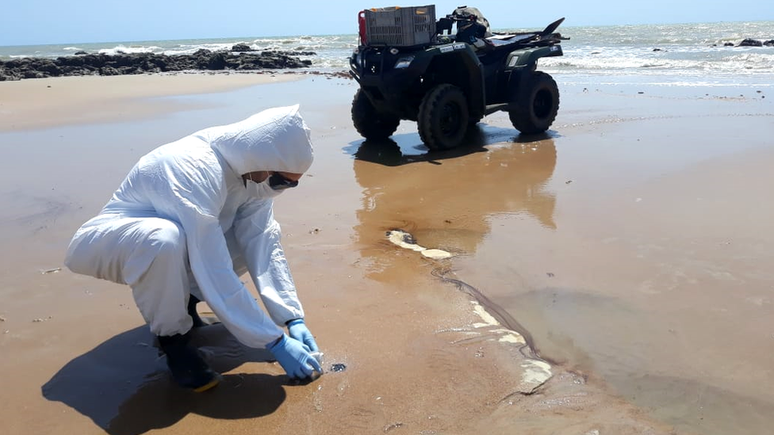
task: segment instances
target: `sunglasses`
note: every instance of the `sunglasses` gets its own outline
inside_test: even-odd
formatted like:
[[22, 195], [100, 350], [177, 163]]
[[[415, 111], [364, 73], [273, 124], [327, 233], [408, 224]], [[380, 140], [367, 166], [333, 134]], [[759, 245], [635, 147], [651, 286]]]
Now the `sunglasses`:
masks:
[[269, 185], [272, 189], [277, 191], [295, 187], [297, 186], [299, 182], [287, 179], [278, 172], [274, 172], [269, 178]]

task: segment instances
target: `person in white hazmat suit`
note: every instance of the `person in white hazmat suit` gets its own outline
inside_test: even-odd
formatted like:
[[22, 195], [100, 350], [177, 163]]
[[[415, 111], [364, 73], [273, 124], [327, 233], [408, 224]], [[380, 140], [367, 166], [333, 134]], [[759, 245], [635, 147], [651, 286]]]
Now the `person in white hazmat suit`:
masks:
[[[130, 286], [137, 306], [166, 355], [168, 366], [176, 382], [183, 387], [202, 392], [218, 384], [222, 377], [210, 369], [197, 350], [188, 343], [190, 329], [203, 324], [196, 311], [196, 302], [205, 301], [228, 330], [242, 343], [250, 347], [269, 349], [290, 378], [303, 379], [322, 372], [320, 364], [310, 353], [318, 351], [318, 345], [304, 322], [304, 313], [280, 242], [281, 230], [273, 215], [273, 198], [295, 185], [313, 162], [313, 150], [309, 131], [296, 106], [267, 109], [238, 123], [205, 129], [151, 151], [134, 166], [101, 212], [78, 229], [68, 247], [65, 263], [71, 271]], [[268, 313], [264, 312], [239, 278], [248, 270]]]

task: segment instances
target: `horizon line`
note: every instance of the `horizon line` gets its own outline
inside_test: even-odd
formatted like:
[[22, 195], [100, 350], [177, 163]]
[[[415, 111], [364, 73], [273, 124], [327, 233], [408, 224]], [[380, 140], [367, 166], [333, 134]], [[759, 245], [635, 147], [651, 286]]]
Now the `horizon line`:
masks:
[[[0, 47], [4, 48], [11, 47], [46, 46], [60, 45], [126, 43], [137, 43], [171, 41], [210, 40], [230, 39], [228, 40], [243, 39], [256, 39], [265, 38], [269, 39], [295, 37], [319, 37], [342, 36], [350, 36], [357, 37], [357, 33], [324, 33], [320, 34], [296, 34], [253, 36], [234, 36], [212, 37], [199, 37], [156, 39], [135, 39], [94, 41], [66, 42], [54, 42], [36, 43], [14, 44], [12, 45], [0, 43]], [[765, 23], [770, 22], [774, 23], [774, 20], [762, 20], [740, 21], [733, 20], [731, 21], [707, 21], [664, 23], [613, 24], [575, 25], [562, 26], [563, 29], [570, 28], [593, 27], [624, 27], [647, 26], [667, 26], [693, 24], [717, 24], [740, 23]], [[521, 30], [527, 27], [501, 27], [499, 28], [493, 28], [492, 31], [510, 30], [517, 29]], [[774, 34], [770, 37], [774, 39]]]

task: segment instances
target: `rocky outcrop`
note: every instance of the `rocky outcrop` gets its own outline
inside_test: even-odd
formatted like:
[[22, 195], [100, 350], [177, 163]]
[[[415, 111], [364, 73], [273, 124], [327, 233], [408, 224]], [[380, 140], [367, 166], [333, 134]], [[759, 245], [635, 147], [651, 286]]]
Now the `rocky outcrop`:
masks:
[[[738, 44], [731, 42], [726, 42], [721, 45], [727, 47], [753, 47], [774, 46], [774, 40], [770, 40], [764, 41], [751, 38], [746, 38]], [[713, 47], [717, 47], [717, 44], [712, 44]]]
[[173, 72], [195, 70], [214, 71], [231, 70], [238, 71], [305, 68], [313, 63], [308, 60], [302, 60], [297, 56], [313, 56], [314, 52], [303, 52], [255, 51], [245, 44], [236, 44], [237, 51], [213, 51], [201, 49], [190, 55], [170, 55], [146, 53], [107, 55], [86, 53], [52, 59], [44, 58], [20, 58], [7, 61], [0, 61], [0, 81], [67, 76], [98, 75], [122, 75]]
[[739, 47], [740, 46], [760, 47], [763, 46], [763, 42], [754, 39], [748, 38], [745, 39], [739, 43]]

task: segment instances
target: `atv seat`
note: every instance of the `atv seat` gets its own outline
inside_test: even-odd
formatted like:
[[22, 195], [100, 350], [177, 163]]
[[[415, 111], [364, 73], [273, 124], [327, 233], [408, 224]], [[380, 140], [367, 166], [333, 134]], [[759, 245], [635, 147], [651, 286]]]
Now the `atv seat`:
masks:
[[505, 55], [513, 50], [513, 46], [526, 40], [533, 38], [536, 34], [511, 34], [509, 35], [497, 35], [486, 38], [478, 38], [471, 43], [477, 55], [482, 63], [486, 64], [499, 62]]
[[531, 38], [536, 35], [533, 33], [529, 33], [527, 34], [510, 34], [494, 35], [486, 39], [490, 42], [496, 47], [508, 45], [526, 40]]

